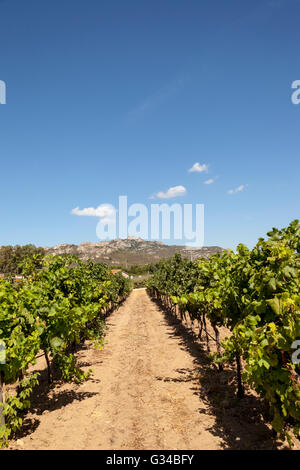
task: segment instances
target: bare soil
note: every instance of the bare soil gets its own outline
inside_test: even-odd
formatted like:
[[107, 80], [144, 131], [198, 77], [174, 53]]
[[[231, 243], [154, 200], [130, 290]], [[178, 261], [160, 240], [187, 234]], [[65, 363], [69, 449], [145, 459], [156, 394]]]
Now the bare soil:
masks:
[[[81, 385], [58, 383], [53, 386], [47, 386], [44, 358], [39, 358], [36, 366], [41, 372], [41, 385], [34, 391], [31, 410], [26, 414], [22, 430], [11, 443], [10, 449], [152, 449], [270, 449], [287, 448], [287, 445], [273, 439], [270, 426], [266, 422], [266, 411], [260, 399], [250, 390], [246, 390], [246, 397], [242, 400], [237, 399], [234, 372], [230, 367], [220, 372], [211, 363], [202, 343], [196, 338], [194, 329], [189, 324], [183, 325], [175, 318], [164, 312], [148, 296], [144, 289], [134, 291], [120, 309], [112, 314], [108, 320], [108, 330], [104, 349], [100, 352], [87, 343], [78, 352], [79, 362], [84, 369], [94, 369], [91, 378]], [[300, 448], [299, 441], [295, 441], [295, 448]]]

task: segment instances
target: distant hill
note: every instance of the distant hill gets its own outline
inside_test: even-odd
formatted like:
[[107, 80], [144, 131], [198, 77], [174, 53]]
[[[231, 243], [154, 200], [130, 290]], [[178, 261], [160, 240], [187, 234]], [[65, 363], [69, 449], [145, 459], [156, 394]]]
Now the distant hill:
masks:
[[224, 251], [221, 247], [215, 246], [199, 248], [189, 248], [185, 246], [177, 245], [167, 245], [161, 242], [155, 241], [147, 241], [139, 238], [129, 237], [126, 239], [118, 239], [95, 243], [85, 242], [79, 245], [67, 244], [61, 244], [54, 247], [48, 247], [44, 249], [48, 252], [56, 255], [67, 254], [73, 254], [84, 260], [90, 259], [95, 262], [102, 262], [111, 265], [123, 265], [129, 267], [136, 264], [148, 264], [159, 261], [160, 259], [172, 256], [178, 251], [182, 256], [193, 260], [200, 257], [207, 258], [214, 253]]

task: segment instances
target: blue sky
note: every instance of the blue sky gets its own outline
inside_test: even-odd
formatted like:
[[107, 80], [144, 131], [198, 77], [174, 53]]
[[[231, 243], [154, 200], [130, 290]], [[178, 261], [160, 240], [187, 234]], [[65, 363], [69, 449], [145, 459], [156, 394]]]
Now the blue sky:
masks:
[[[151, 203], [150, 196], [177, 186], [184, 186], [187, 194], [167, 200], [159, 199], [155, 202], [205, 203], [205, 244], [234, 248], [240, 241], [251, 246], [273, 226], [282, 227], [299, 216], [300, 124], [300, 105], [291, 104], [291, 82], [300, 79], [299, 42], [300, 0], [241, 1], [237, 0], [163, 0], [119, 0], [53, 0], [49, 2], [34, 0], [0, 0], [0, 80], [5, 81], [7, 89], [6, 104], [0, 106], [0, 142], [1, 176], [0, 196], [1, 218], [0, 245], [32, 243], [45, 246], [97, 240], [96, 231], [97, 218], [72, 216], [71, 209], [95, 207], [107, 203], [117, 205], [119, 195], [127, 195], [129, 203]], [[207, 171], [187, 172], [196, 162], [207, 167]], [[228, 190], [243, 189], [231, 194]], [[203, 184], [212, 178], [215, 182]]]

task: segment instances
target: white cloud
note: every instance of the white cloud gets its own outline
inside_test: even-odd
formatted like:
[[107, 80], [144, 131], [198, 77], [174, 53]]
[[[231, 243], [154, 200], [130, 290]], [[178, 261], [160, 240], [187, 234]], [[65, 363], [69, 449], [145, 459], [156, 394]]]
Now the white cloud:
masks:
[[153, 196], [150, 198], [157, 198], [166, 199], [173, 198], [181, 196], [184, 196], [186, 193], [186, 188], [183, 186], [179, 185], [179, 186], [172, 187], [170, 188], [165, 192], [161, 191], [157, 193]]
[[209, 179], [205, 181], [204, 184], [209, 185], [213, 183], [214, 183], [214, 179]]
[[116, 210], [112, 205], [106, 204], [102, 204], [95, 208], [92, 207], [81, 209], [78, 207], [72, 209], [71, 214], [79, 216], [89, 216], [101, 218], [109, 218], [115, 215]]
[[228, 190], [228, 194], [235, 194], [244, 190], [246, 186], [245, 185], [241, 185], [237, 187], [238, 188]]
[[190, 172], [207, 172], [208, 170], [208, 166], [205, 164], [199, 164], [199, 162], [197, 162], [187, 171]]

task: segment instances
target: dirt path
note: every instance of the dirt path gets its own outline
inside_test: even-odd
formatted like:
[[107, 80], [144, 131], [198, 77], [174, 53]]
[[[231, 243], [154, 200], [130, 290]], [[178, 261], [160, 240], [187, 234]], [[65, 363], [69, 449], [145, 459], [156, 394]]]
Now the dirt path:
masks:
[[[79, 352], [80, 363], [87, 368], [93, 367], [92, 378], [80, 386], [69, 384], [58, 385], [46, 393], [38, 393], [33, 400], [33, 411], [26, 417], [24, 433], [12, 444], [12, 448], [35, 449], [204, 449], [271, 447], [270, 431], [266, 426], [255, 423], [245, 431], [243, 420], [240, 422], [238, 406], [226, 407], [238, 410], [236, 417], [229, 415], [225, 417], [229, 429], [223, 424], [225, 408], [218, 403], [219, 414], [215, 412], [216, 404], [213, 398], [206, 399], [212, 391], [208, 380], [199, 376], [199, 366], [206, 372], [205, 361], [201, 364], [195, 358], [192, 348], [200, 345], [191, 346], [178, 332], [170, 319], [162, 313], [156, 304], [151, 301], [144, 290], [135, 290], [122, 307], [108, 319], [109, 329], [103, 351], [97, 351], [88, 347]], [[214, 377], [210, 369], [209, 378]], [[268, 445], [261, 446], [261, 440]]]

